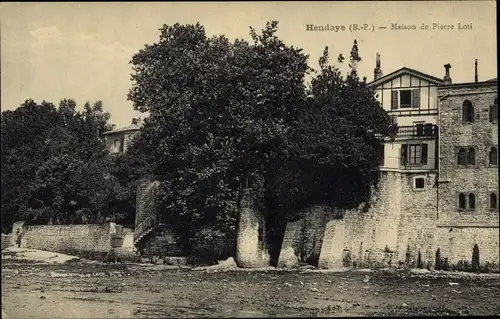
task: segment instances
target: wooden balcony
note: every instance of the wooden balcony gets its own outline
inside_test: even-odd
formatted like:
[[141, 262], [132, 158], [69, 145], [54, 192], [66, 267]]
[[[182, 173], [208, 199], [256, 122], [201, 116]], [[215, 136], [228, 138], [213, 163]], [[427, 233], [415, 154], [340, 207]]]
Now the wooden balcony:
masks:
[[396, 138], [403, 137], [407, 137], [423, 139], [434, 139], [438, 137], [439, 129], [437, 125], [433, 124], [417, 124], [419, 125], [407, 126], [399, 126], [397, 133]]

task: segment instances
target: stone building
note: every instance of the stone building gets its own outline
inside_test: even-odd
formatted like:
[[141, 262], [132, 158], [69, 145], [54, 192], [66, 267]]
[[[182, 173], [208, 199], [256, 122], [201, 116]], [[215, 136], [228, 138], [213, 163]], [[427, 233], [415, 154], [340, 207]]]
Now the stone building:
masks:
[[135, 134], [140, 130], [141, 124], [141, 120], [134, 118], [129, 126], [124, 127], [120, 128], [114, 128], [110, 131], [104, 133], [108, 150], [112, 154], [121, 154], [125, 152]]
[[499, 222], [498, 145], [498, 120], [497, 79], [482, 82], [478, 81], [476, 60], [475, 82], [467, 83], [448, 84], [439, 88], [440, 110], [439, 114], [440, 132], [440, 164], [438, 185], [437, 236], [442, 252], [452, 263], [470, 259], [471, 249], [475, 243], [479, 246], [481, 261], [499, 261]]
[[321, 207], [308, 210], [314, 215], [288, 225], [282, 247], [282, 255], [278, 264], [289, 264], [292, 249], [297, 256], [304, 253], [299, 248], [302, 236], [311, 230], [302, 230], [306, 224], [324, 228], [315, 233], [321, 235], [314, 239], [314, 247], [321, 246], [318, 265], [323, 268], [333, 268], [353, 265], [396, 264], [401, 262], [415, 264], [419, 258], [422, 263], [433, 265], [437, 248], [452, 265], [461, 260], [470, 261], [474, 244], [479, 245], [481, 262], [499, 263], [498, 167], [498, 130], [497, 79], [478, 82], [477, 68], [474, 82], [453, 84], [450, 73], [451, 65], [445, 64], [445, 75], [442, 79], [405, 67], [383, 76], [378, 55], [373, 79], [368, 85], [374, 89], [377, 99], [398, 125], [399, 130], [395, 139], [382, 141], [384, 161], [380, 169], [380, 183], [374, 188], [366, 210], [361, 209], [343, 212], [345, 217], [332, 219]]

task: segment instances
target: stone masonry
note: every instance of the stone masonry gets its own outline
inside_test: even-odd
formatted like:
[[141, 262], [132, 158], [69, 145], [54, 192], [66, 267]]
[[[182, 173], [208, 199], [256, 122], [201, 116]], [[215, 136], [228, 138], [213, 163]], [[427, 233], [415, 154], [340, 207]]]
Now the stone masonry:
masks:
[[[478, 244], [480, 251], [480, 258], [482, 262], [487, 261], [499, 262], [499, 221], [498, 202], [495, 209], [490, 209], [490, 194], [495, 192], [498, 201], [499, 190], [498, 165], [489, 165], [489, 154], [491, 147], [496, 147], [498, 153], [498, 119], [494, 122], [490, 121], [490, 108], [497, 97], [497, 81], [444, 86], [440, 88], [439, 93], [441, 97], [440, 106], [440, 163], [439, 190], [439, 203], [436, 239], [436, 246], [440, 246], [442, 255], [454, 263], [460, 260], [470, 260], [474, 244]], [[458, 151], [460, 147], [468, 148], [473, 147], [475, 151], [475, 164], [466, 166], [458, 165]], [[475, 195], [475, 209], [460, 209], [458, 203], [458, 197], [460, 193], [467, 195], [471, 193]], [[462, 107], [465, 100], [472, 102], [474, 118], [472, 122], [463, 122], [462, 117]]]

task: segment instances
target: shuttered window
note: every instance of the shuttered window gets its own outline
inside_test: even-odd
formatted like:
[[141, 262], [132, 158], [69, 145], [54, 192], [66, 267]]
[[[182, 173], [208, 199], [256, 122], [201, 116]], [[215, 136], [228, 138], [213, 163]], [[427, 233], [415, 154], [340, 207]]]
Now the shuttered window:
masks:
[[413, 144], [405, 145], [407, 144], [402, 145], [401, 152], [401, 166], [410, 165], [428, 165], [428, 144], [423, 143], [421, 144]]
[[407, 165], [408, 161], [407, 155], [408, 153], [408, 145], [404, 144], [401, 149], [401, 165]]
[[413, 90], [412, 91], [412, 108], [420, 108], [420, 89], [415, 89]]
[[421, 164], [423, 165], [427, 165], [428, 161], [428, 144], [424, 144], [426, 143], [422, 144], [421, 160]]
[[397, 91], [392, 91], [391, 105], [391, 109], [398, 109], [398, 103], [399, 105], [398, 98], [399, 92]]

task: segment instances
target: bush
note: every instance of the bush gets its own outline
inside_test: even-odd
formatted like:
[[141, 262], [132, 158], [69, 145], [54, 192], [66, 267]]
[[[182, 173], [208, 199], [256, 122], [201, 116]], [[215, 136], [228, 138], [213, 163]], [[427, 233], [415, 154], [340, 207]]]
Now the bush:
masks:
[[445, 271], [449, 271], [451, 267], [450, 266], [448, 259], [449, 258], [444, 258], [441, 263], [441, 269]]
[[462, 271], [469, 272], [472, 270], [472, 266], [470, 262], [466, 260], [461, 260], [451, 268], [455, 271]]
[[349, 267], [353, 264], [352, 263], [351, 251], [347, 250], [345, 250], [343, 256], [343, 266], [345, 267]]
[[442, 263], [441, 257], [440, 248], [438, 248], [435, 255], [435, 269], [437, 270], [441, 270], [442, 268], [441, 262]]
[[424, 265], [422, 261], [421, 252], [419, 248], [418, 255], [417, 264], [417, 268], [422, 269], [424, 268]]
[[472, 265], [473, 271], [478, 272], [479, 272], [480, 268], [480, 261], [479, 248], [477, 244], [475, 244], [473, 248], [472, 257]]

